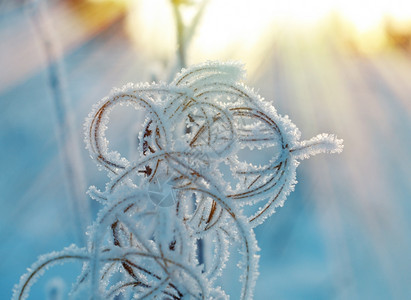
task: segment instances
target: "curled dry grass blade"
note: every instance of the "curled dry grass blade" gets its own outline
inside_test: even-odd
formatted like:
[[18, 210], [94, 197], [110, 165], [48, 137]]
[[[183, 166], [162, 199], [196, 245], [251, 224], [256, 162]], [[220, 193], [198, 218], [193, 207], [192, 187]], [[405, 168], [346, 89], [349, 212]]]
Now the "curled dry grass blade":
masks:
[[[130, 84], [115, 90], [94, 107], [85, 124], [86, 143], [92, 158], [109, 172], [111, 178], [103, 192], [91, 187], [90, 194], [104, 205], [89, 232], [89, 247], [79, 256], [69, 256], [66, 250], [52, 258], [56, 260], [71, 259], [84, 260], [83, 272], [79, 275], [78, 285], [90, 290], [91, 296], [111, 299], [121, 293], [128, 293], [142, 299], [148, 297], [180, 299], [187, 296], [194, 299], [227, 298], [221, 288], [213, 285], [214, 280], [222, 274], [232, 245], [238, 248], [242, 256], [242, 284], [241, 299], [252, 299], [254, 287], [258, 276], [258, 248], [253, 228], [261, 223], [275, 211], [275, 207], [281, 206], [295, 185], [296, 170], [300, 160], [321, 152], [342, 152], [342, 142], [331, 135], [322, 134], [308, 141], [300, 141], [300, 133], [287, 117], [280, 116], [271, 104], [238, 81], [244, 75], [241, 67], [234, 63], [211, 62], [185, 69], [169, 84]], [[111, 110], [122, 103], [144, 111], [147, 117], [142, 127], [137, 158], [132, 162], [116, 151], [108, 148], [109, 142], [105, 136]], [[172, 185], [171, 190], [176, 196], [175, 202], [161, 208], [150, 198], [149, 185], [162, 181]], [[36, 269], [23, 278], [16, 290], [16, 295], [24, 295], [39, 269], [52, 262], [40, 259]], [[244, 149], [248, 149], [252, 155], [267, 155], [267, 163], [258, 166], [241, 158], [239, 154]], [[205, 254], [208, 258], [202, 266], [197, 258], [198, 240], [210, 244]], [[242, 208], [260, 206], [255, 212], [246, 214]], [[229, 171], [220, 170], [221, 162], [229, 166]], [[111, 280], [115, 274], [120, 274], [120, 281]], [[236, 187], [230, 186], [237, 181]]]

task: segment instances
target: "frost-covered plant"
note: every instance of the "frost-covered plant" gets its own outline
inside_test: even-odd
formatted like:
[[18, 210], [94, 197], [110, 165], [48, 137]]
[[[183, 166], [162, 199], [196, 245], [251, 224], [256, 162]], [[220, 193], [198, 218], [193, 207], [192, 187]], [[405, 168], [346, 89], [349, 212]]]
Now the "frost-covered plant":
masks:
[[[342, 141], [324, 133], [308, 141], [300, 141], [300, 132], [288, 118], [278, 115], [273, 106], [239, 81], [244, 73], [240, 65], [233, 63], [208, 62], [181, 71], [170, 84], [129, 84], [120, 89], [116, 89], [94, 107], [85, 124], [86, 142], [92, 158], [108, 172], [110, 179], [103, 192], [92, 186], [89, 191], [90, 196], [103, 204], [97, 219], [88, 231], [88, 245], [84, 248], [73, 246], [41, 257], [21, 279], [14, 291], [13, 299], [24, 299], [39, 273], [53, 264], [74, 261], [83, 262], [83, 269], [70, 294], [83, 299], [111, 299], [120, 294], [125, 299], [226, 299], [229, 297], [214, 282], [221, 275], [228, 260], [230, 249], [237, 248], [242, 256], [240, 277], [242, 284], [241, 299], [252, 299], [254, 286], [258, 275], [258, 248], [253, 228], [261, 223], [275, 211], [275, 207], [282, 206], [286, 197], [293, 190], [298, 162], [319, 152], [342, 152]], [[109, 143], [105, 136], [111, 110], [119, 104], [126, 104], [145, 111], [146, 119], [139, 137], [140, 143], [137, 160], [129, 161], [119, 153], [108, 148]], [[246, 160], [262, 153], [268, 156], [266, 162], [257, 166]], [[153, 186], [160, 187], [156, 193]]]

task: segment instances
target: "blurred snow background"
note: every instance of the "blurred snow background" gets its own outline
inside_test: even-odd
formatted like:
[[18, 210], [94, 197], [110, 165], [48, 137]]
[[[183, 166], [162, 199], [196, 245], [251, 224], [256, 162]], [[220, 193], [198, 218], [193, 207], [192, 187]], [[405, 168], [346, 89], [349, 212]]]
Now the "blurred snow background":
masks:
[[[344, 140], [345, 147], [342, 155], [321, 155], [302, 162], [297, 172], [298, 185], [281, 209], [255, 231], [261, 249], [260, 274], [254, 299], [411, 299], [411, 184], [411, 23], [401, 14], [411, 13], [408, 1], [356, 1], [354, 5], [341, 6], [341, 1], [312, 1], [310, 5], [302, 1], [268, 1], [248, 1], [211, 0], [189, 50], [188, 63], [197, 63], [209, 59], [236, 59], [244, 62], [249, 74], [246, 83], [256, 88], [267, 101], [272, 101], [280, 114], [287, 114], [301, 130], [303, 140], [323, 132], [334, 133]], [[57, 137], [57, 120], [48, 80], [46, 58], [39, 37], [34, 29], [27, 2], [2, 0], [0, 4], [0, 230], [0, 299], [10, 299], [13, 285], [38, 256], [79, 242], [67, 190], [67, 183]], [[82, 144], [82, 125], [93, 104], [108, 94], [112, 87], [119, 87], [128, 82], [167, 80], [174, 67], [175, 43], [171, 10], [166, 0], [106, 1], [54, 0], [49, 2], [47, 13], [62, 51], [60, 57], [65, 64], [67, 88], [76, 136], [80, 144], [86, 187], [93, 184], [102, 188], [107, 180], [104, 173], [98, 171]], [[111, 146], [131, 155], [135, 146], [136, 126], [143, 120], [141, 115], [124, 111], [114, 111], [108, 134], [114, 142]], [[45, 299], [46, 284], [57, 277], [69, 278], [80, 269], [80, 265], [53, 269], [32, 289], [32, 299]], [[223, 281], [232, 288], [227, 290], [234, 300], [238, 298], [238, 272], [234, 262]], [[89, 200], [90, 214], [93, 219], [99, 205]]]

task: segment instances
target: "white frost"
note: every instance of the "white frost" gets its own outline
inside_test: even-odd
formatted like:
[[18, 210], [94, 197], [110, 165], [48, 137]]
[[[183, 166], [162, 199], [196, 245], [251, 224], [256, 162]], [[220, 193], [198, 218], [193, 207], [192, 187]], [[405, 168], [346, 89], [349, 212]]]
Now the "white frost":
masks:
[[[207, 62], [181, 71], [170, 84], [128, 84], [119, 89], [113, 89], [109, 95], [94, 106], [85, 123], [85, 141], [91, 156], [101, 168], [107, 169], [110, 178], [103, 192], [91, 186], [88, 194], [103, 205], [96, 220], [87, 233], [89, 246], [85, 249], [70, 248], [40, 258], [23, 277], [15, 289], [13, 299], [23, 299], [41, 272], [54, 263], [74, 260], [83, 262], [83, 270], [73, 291], [85, 291], [95, 299], [112, 299], [119, 294], [136, 299], [160, 299], [166, 297], [174, 299], [229, 299], [221, 288], [213, 284], [229, 261], [229, 249], [238, 248], [242, 256], [240, 263], [242, 288], [241, 299], [252, 299], [254, 288], [258, 275], [258, 247], [253, 228], [258, 225], [275, 212], [275, 208], [282, 205], [296, 183], [296, 170], [300, 161], [318, 153], [338, 153], [342, 151], [342, 142], [333, 135], [321, 134], [307, 141], [300, 141], [300, 132], [287, 116], [281, 116], [270, 103], [239, 81], [245, 74], [241, 65], [237, 63]], [[145, 127], [139, 134], [139, 153], [134, 161], [129, 161], [120, 153], [109, 149], [109, 142], [105, 135], [112, 108], [122, 104], [146, 111]], [[262, 154], [268, 156], [266, 162], [254, 164], [250, 158]], [[245, 148], [249, 153], [246, 158], [240, 154]]]

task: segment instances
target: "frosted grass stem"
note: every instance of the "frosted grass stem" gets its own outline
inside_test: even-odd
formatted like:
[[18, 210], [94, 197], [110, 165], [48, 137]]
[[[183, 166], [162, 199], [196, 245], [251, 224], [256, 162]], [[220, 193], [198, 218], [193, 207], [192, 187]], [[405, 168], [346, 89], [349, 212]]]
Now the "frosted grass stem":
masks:
[[46, 1], [32, 1], [31, 5], [27, 5], [27, 11], [31, 22], [46, 59], [48, 83], [54, 106], [57, 124], [57, 136], [62, 157], [67, 189], [67, 195], [71, 206], [73, 223], [75, 227], [77, 237], [80, 245], [84, 245], [85, 241], [84, 233], [90, 221], [89, 204], [85, 194], [85, 178], [79, 144], [74, 123], [74, 117], [70, 103], [69, 95], [66, 90], [66, 74], [61, 51], [58, 44], [57, 34], [53, 30], [52, 21], [50, 19]]

